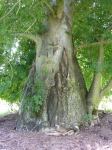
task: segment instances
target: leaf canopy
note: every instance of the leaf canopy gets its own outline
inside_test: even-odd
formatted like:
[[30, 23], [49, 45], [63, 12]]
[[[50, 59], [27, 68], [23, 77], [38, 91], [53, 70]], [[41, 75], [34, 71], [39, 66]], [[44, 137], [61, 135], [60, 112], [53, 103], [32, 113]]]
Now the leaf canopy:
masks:
[[[19, 38], [17, 35], [19, 33], [31, 33], [35, 35], [43, 32], [45, 28], [45, 24], [42, 23], [46, 21], [50, 8], [52, 7], [50, 1], [48, 0], [0, 0], [0, 83], [0, 97], [11, 102], [18, 101], [22, 93], [23, 86], [27, 80], [27, 76], [30, 69], [33, 61], [35, 58], [35, 47], [34, 43], [30, 41], [23, 38]], [[112, 18], [112, 0], [77, 0], [74, 4], [73, 26], [72, 33], [75, 46], [77, 50], [81, 45], [91, 45], [78, 50], [77, 57], [80, 65], [88, 88], [90, 87], [97, 60], [99, 45], [93, 46], [90, 43], [99, 42], [102, 38], [106, 41], [111, 40], [112, 36], [112, 26], [111, 22]], [[105, 59], [103, 68], [103, 87], [107, 83], [108, 79], [112, 76], [112, 63], [111, 59], [112, 51], [112, 44], [105, 44], [104, 49], [105, 47]]]

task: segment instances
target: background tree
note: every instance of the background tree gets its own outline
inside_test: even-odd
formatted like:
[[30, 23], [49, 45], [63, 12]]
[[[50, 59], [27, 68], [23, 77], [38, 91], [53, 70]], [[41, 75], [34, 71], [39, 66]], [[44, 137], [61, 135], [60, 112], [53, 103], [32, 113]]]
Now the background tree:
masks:
[[[104, 95], [105, 95], [110, 92], [112, 87], [111, 82], [111, 78], [112, 74], [111, 67], [112, 62], [111, 61], [111, 41], [111, 7], [109, 1], [105, 2], [106, 1], [96, 1], [92, 2], [88, 1], [84, 2], [83, 0], [83, 2], [77, 5], [75, 14], [78, 19], [74, 20], [74, 32], [75, 44], [78, 45], [81, 50], [78, 54], [79, 62], [82, 68], [86, 82], [88, 90], [87, 102], [88, 104], [89, 109], [91, 108], [91, 110], [94, 109], [90, 107], [93, 107], [97, 109], [98, 109], [99, 102], [100, 102]], [[80, 10], [79, 12], [77, 11]], [[86, 12], [84, 13], [81, 12]]]

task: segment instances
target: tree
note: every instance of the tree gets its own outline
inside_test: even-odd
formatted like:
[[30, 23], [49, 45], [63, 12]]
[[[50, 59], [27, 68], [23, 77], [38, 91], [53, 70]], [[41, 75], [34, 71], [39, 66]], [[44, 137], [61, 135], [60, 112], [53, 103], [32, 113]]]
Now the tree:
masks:
[[[79, 57], [79, 63], [81, 63], [82, 68], [86, 67], [86, 71], [82, 69], [84, 74], [85, 79], [87, 84], [89, 80], [89, 86], [87, 85], [88, 90], [87, 99], [88, 110], [91, 115], [93, 108], [98, 109], [98, 106], [103, 96], [104, 96], [109, 92], [110, 92], [112, 87], [111, 84], [111, 78], [112, 74], [111, 69], [111, 63], [110, 61], [111, 59], [109, 55], [111, 55], [111, 45], [112, 41], [110, 40], [111, 38], [111, 26], [110, 28], [111, 20], [111, 15], [109, 2], [108, 0], [106, 4], [105, 1], [93, 1], [95, 2], [89, 1], [88, 1], [80, 3], [77, 8], [76, 6], [76, 14], [77, 19], [75, 24], [74, 29], [75, 30], [74, 35], [76, 39], [75, 41], [79, 48], [83, 50], [83, 58], [81, 56], [81, 60]], [[85, 11], [85, 10], [87, 11], [83, 14], [79, 14]], [[78, 52], [79, 54], [77, 55], [81, 55], [82, 52]], [[90, 80], [86, 79], [90, 76]], [[77, 10], [81, 10], [77, 13], [78, 11]], [[90, 54], [88, 56], [87, 52], [88, 53]], [[81, 61], [83, 60], [83, 64]], [[80, 43], [80, 45], [79, 46], [79, 41]], [[82, 42], [82, 46], [80, 46], [81, 45]]]
[[[0, 49], [6, 59], [6, 52], [10, 54], [9, 48], [6, 43], [11, 43], [11, 40], [14, 40], [21, 45], [23, 49], [27, 50], [30, 46], [30, 53], [35, 44], [36, 54], [36, 59], [33, 54], [31, 58], [25, 60], [21, 58], [26, 54], [21, 51], [19, 55], [14, 57], [19, 59], [14, 63], [13, 57], [8, 57], [8, 68], [13, 68], [12, 64], [20, 71], [23, 67], [28, 74], [29, 64], [32, 62], [27, 80], [25, 84], [21, 98], [20, 117], [16, 128], [25, 129], [36, 129], [38, 130], [44, 127], [59, 125], [68, 128], [75, 128], [76, 125], [81, 123], [83, 116], [87, 113], [92, 114], [94, 103], [96, 104], [95, 100], [100, 98], [99, 94], [104, 95], [105, 92], [111, 88], [111, 81], [102, 90], [101, 83], [100, 85], [103, 69], [101, 67], [104, 61], [104, 44], [110, 44], [110, 22], [106, 20], [107, 15], [109, 19], [110, 12], [107, 11], [107, 3], [99, 1], [100, 2], [89, 0], [85, 2], [81, 1], [68, 0], [43, 0], [35, 2], [33, 1], [16, 1], [13, 0], [9, 2], [5, 1], [1, 2], [1, 11], [2, 17], [0, 18], [3, 22], [2, 29], [2, 35], [6, 38], [5, 43], [5, 48]], [[94, 68], [94, 77], [92, 82], [88, 83], [92, 85], [87, 90], [86, 85], [88, 81], [86, 77], [88, 70], [84, 71], [84, 66], [88, 66], [87, 62], [90, 58], [86, 58], [87, 49], [94, 46], [94, 50], [99, 50], [99, 56], [97, 52], [94, 53], [95, 61], [98, 55], [97, 64], [97, 68]], [[4, 94], [4, 81], [10, 81], [2, 78], [2, 83], [3, 87], [1, 91], [1, 96], [8, 99], [10, 94]], [[25, 74], [22, 81], [19, 80], [18, 87], [22, 88], [24, 82], [23, 81], [26, 76]], [[102, 13], [107, 12], [102, 23], [98, 17], [102, 18]], [[13, 75], [13, 81], [8, 86], [17, 89], [12, 83], [14, 83], [14, 70]], [[14, 93], [14, 90], [8, 88], [7, 93]], [[84, 10], [86, 10], [86, 15], [91, 14], [89, 17], [84, 17]], [[77, 45], [83, 52], [77, 52]], [[89, 32], [85, 33], [85, 28], [90, 28]], [[31, 40], [26, 43], [23, 39], [25, 38]], [[4, 8], [7, 8], [8, 12], [4, 13]], [[90, 71], [91, 78], [93, 75], [93, 71]], [[5, 65], [4, 72], [8, 70]], [[19, 93], [15, 98], [21, 97]], [[92, 24], [87, 24], [93, 21]], [[74, 7], [76, 11], [74, 14]], [[79, 8], [80, 12], [77, 14]], [[105, 31], [104, 33], [104, 28], [106, 25]], [[83, 63], [80, 62], [84, 59]], [[97, 10], [96, 13], [93, 11]], [[4, 42], [1, 38], [0, 40]], [[16, 79], [18, 79], [18, 74]], [[29, 63], [27, 63], [29, 59]], [[13, 31], [12, 27], [13, 24]]]

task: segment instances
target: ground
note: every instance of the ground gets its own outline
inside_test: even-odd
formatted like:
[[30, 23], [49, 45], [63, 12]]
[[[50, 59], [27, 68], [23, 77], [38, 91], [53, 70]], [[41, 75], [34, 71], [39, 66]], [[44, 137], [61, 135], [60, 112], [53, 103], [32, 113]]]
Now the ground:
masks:
[[112, 114], [106, 114], [102, 117], [101, 122], [101, 123], [93, 127], [86, 128], [81, 129], [81, 131], [72, 135], [66, 136], [50, 136], [40, 132], [29, 132], [23, 131], [25, 132], [16, 131], [15, 128], [16, 124], [17, 114], [13, 114], [5, 117], [0, 118], [0, 150], [112, 150]]

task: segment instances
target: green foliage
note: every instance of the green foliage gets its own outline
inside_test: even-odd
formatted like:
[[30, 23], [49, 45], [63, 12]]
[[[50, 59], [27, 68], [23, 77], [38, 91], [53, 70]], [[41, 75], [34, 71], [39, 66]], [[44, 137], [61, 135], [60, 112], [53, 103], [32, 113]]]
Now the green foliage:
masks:
[[82, 122], [89, 123], [94, 119], [93, 115], [89, 114], [86, 114], [84, 115], [82, 120], [84, 121]]
[[34, 59], [35, 54], [35, 50], [34, 43], [27, 41], [25, 46], [25, 43], [23, 48], [23, 46], [22, 42], [19, 43], [19, 47], [17, 48], [15, 52], [14, 52], [10, 49], [6, 49], [5, 54], [6, 52], [5, 57], [2, 63], [1, 68], [2, 66], [0, 73], [0, 97], [3, 99], [7, 100], [11, 102], [15, 102], [19, 100], [21, 93], [22, 95], [22, 90], [28, 75], [29, 71], [29, 70], [31, 67], [32, 62]]
[[[47, 28], [45, 22], [47, 15], [48, 9], [52, 12], [50, 2], [49, 0], [0, 0], [0, 97], [7, 100], [11, 102], [18, 101], [22, 93], [22, 90], [27, 79], [28, 74], [32, 64], [33, 60], [35, 60], [35, 46], [33, 42], [24, 39], [17, 36], [18, 33], [33, 33], [34, 35], [43, 33]], [[73, 34], [74, 44], [76, 48], [84, 44], [90, 44], [94, 42], [100, 41], [101, 37], [105, 40], [110, 40], [112, 35], [111, 32], [112, 8], [111, 7], [112, 0], [76, 0], [74, 7], [74, 18], [72, 34]], [[91, 46], [87, 48], [83, 48], [77, 53], [77, 57], [79, 62], [86, 81], [87, 86], [89, 89], [92, 79], [94, 70], [96, 69], [96, 62], [98, 54], [98, 47], [97, 46], [93, 47]], [[111, 59], [112, 51], [112, 44], [108, 45], [105, 45], [105, 60], [103, 72], [103, 87], [108, 81], [108, 80], [112, 75], [112, 63]], [[34, 108], [34, 111], [37, 111], [41, 105], [43, 97], [42, 92], [43, 94], [42, 86], [36, 88], [38, 92], [31, 96], [28, 101], [31, 102], [37, 107], [31, 107]], [[45, 72], [43, 72], [47, 74], [47, 67]]]
[[103, 37], [105, 39], [110, 39], [112, 35], [111, 34], [111, 28], [112, 12], [112, 8], [111, 6], [112, 0], [107, 0], [105, 4], [105, 0], [87, 0], [85, 1], [83, 0], [78, 3], [75, 4], [74, 21], [73, 29], [73, 33], [75, 40], [75, 44], [86, 44], [98, 41]]
[[[18, 101], [19, 99], [26, 80], [33, 61], [35, 58], [35, 44], [30, 41], [26, 40], [23, 38], [18, 37], [18, 33], [33, 33], [35, 36], [38, 32], [39, 34], [45, 31], [47, 26], [43, 24], [44, 19], [45, 21], [46, 15], [46, 8], [45, 10], [47, 0], [34, 1], [30, 0], [9, 0], [11, 1], [5, 0], [2, 1], [0, 0], [0, 97], [11, 102]], [[18, 43], [18, 46], [15, 45]]]
[[34, 115], [38, 113], [38, 110], [39, 112], [42, 106], [43, 102], [43, 101], [45, 94], [43, 81], [42, 81], [38, 79], [36, 81], [35, 79], [35, 83], [32, 85], [32, 89], [30, 89], [30, 93], [26, 93], [28, 94], [23, 98], [27, 99], [25, 101], [25, 105], [24, 105], [26, 110], [27, 112], [29, 108], [30, 110]]
[[1, 6], [0, 13], [0, 22], [2, 22], [1, 27], [0, 25], [2, 33], [4, 33], [4, 36], [7, 33], [11, 34], [13, 31], [13, 33], [20, 32], [38, 32], [40, 23], [42, 23], [43, 19], [45, 15], [43, 0], [39, 1], [25, 0], [17, 0], [19, 1], [13, 0], [9, 0], [11, 1], [3, 0], [5, 1], [0, 2]]
[[[78, 60], [82, 70], [86, 83], [88, 90], [91, 84], [94, 72], [95, 71], [97, 70], [97, 62], [99, 50], [99, 45], [94, 45], [93, 47], [92, 43], [99, 42], [100, 42], [103, 37], [104, 41], [107, 41], [112, 39], [111, 27], [112, 13], [112, 7], [111, 5], [112, 1], [110, 0], [104, 1], [106, 0], [90, 0], [84, 1], [82, 0], [75, 4], [74, 21], [73, 29], [74, 43], [75, 46], [78, 50], [77, 55]], [[104, 46], [105, 54], [104, 58], [104, 62], [103, 66], [100, 66], [103, 68], [102, 77], [103, 75], [102, 82], [102, 87], [105, 86], [105, 85], [111, 77], [112, 75], [112, 63], [111, 59], [112, 51], [112, 44], [105, 44]], [[81, 46], [83, 47], [78, 49], [79, 46], [80, 48]]]

